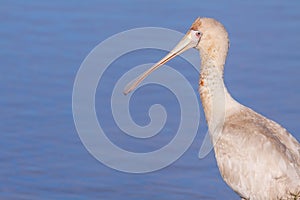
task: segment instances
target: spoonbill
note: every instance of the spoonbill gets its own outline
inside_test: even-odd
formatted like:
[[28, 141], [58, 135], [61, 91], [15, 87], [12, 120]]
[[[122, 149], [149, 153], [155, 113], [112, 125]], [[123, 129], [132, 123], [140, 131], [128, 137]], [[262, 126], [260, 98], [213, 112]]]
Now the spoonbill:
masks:
[[199, 90], [202, 103], [211, 138], [214, 145], [214, 150], [217, 163], [220, 173], [225, 182], [243, 199], [255, 200], [280, 199], [300, 199], [300, 144], [287, 130], [275, 122], [261, 115], [232, 98], [225, 86], [223, 79], [223, 73], [229, 45], [228, 33], [222, 24], [216, 20], [211, 18], [197, 18], [181, 41], [177, 45], [174, 49], [161, 60], [143, 74], [134, 82], [124, 90], [125, 95], [137, 87], [140, 82], [144, 79], [152, 72], [176, 56], [191, 48], [195, 48], [200, 51], [201, 63], [201, 69], [199, 85]]

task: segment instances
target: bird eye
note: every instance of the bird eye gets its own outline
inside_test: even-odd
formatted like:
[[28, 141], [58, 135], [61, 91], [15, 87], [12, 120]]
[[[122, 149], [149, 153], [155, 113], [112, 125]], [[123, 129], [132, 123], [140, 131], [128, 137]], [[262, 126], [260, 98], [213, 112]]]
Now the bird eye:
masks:
[[201, 32], [199, 31], [197, 31], [196, 34], [197, 37], [200, 37], [201, 36]]

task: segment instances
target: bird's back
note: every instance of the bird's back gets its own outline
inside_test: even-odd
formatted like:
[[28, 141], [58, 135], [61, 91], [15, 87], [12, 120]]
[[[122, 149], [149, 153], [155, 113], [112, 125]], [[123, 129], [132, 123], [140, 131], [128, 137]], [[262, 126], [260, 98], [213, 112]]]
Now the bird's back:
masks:
[[223, 131], [218, 141], [215, 146], [215, 151], [216, 157], [221, 174], [225, 181], [242, 197], [248, 199], [269, 199], [286, 198], [289, 193], [295, 193], [300, 192], [300, 146], [296, 139], [282, 127], [275, 122], [268, 119], [248, 108], [240, 105], [240, 109], [226, 117], [225, 123], [223, 127]]

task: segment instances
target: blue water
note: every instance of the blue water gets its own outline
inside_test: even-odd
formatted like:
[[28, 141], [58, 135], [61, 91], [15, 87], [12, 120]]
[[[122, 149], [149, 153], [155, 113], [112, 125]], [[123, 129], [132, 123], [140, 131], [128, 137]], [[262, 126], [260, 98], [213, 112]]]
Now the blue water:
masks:
[[[125, 199], [239, 199], [237, 195], [225, 184], [219, 174], [213, 153], [209, 154], [205, 159], [199, 160], [197, 156], [206, 130], [203, 112], [197, 137], [187, 152], [178, 160], [170, 166], [158, 171], [146, 174], [129, 174], [116, 171], [105, 166], [91, 156], [81, 142], [75, 128], [72, 113], [72, 90], [76, 74], [83, 60], [95, 46], [113, 34], [133, 28], [150, 26], [170, 28], [184, 33], [196, 17], [201, 16], [215, 17], [224, 24], [230, 35], [231, 45], [225, 71], [225, 81], [231, 93], [236, 99], [286, 127], [300, 141], [299, 107], [300, 97], [299, 89], [300, 85], [300, 1], [252, 1], [248, 3], [243, 1], [153, 1], [149, 2], [139, 1], [68, 1], [33, 1], [2, 0], [0, 8], [0, 58], [1, 62], [0, 73], [0, 106], [1, 110], [0, 121], [1, 140], [0, 167], [0, 199], [108, 199], [112, 200]], [[133, 63], [154, 62], [163, 56], [166, 52], [152, 51], [140, 51], [124, 57], [122, 61], [129, 67]], [[122, 134], [113, 121], [102, 113], [101, 106], [109, 96], [102, 97], [97, 94], [97, 113], [104, 118], [106, 128], [116, 134]], [[137, 99], [133, 112], [137, 123], [147, 123], [147, 106]], [[168, 123], [166, 136], [163, 140], [172, 138], [171, 132], [178, 127], [178, 117]], [[123, 147], [140, 149], [138, 142], [126, 141], [126, 137], [120, 136]], [[196, 90], [198, 75], [187, 72]], [[177, 115], [177, 102], [170, 99], [168, 106], [174, 109], [173, 114]], [[146, 97], [151, 102], [157, 102], [157, 96], [153, 94]], [[149, 149], [159, 148], [162, 144], [151, 143]], [[119, 73], [117, 67], [112, 67], [110, 74]], [[140, 111], [145, 114], [137, 115]]]

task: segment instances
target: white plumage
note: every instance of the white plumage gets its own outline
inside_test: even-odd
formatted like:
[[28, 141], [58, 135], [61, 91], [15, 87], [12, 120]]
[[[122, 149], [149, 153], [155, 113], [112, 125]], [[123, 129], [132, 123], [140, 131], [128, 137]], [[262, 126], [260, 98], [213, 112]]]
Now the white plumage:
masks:
[[[201, 98], [213, 142], [215, 144], [214, 149], [216, 158], [221, 175], [227, 184], [244, 199], [258, 200], [275, 199], [293, 199], [293, 195], [299, 194], [300, 200], [300, 146], [296, 139], [282, 127], [273, 121], [268, 119], [239, 103], [231, 97], [226, 88], [223, 81], [223, 68], [227, 54], [229, 41], [227, 32], [221, 24], [213, 19], [202, 18], [195, 21], [192, 28], [204, 33], [198, 46], [201, 56], [201, 67], [200, 90]], [[224, 112], [224, 116], [220, 113]]]
[[186, 35], [172, 51], [165, 57], [141, 76], [125, 93], [132, 91], [147, 75], [177, 55], [192, 47], [196, 48], [200, 51], [201, 61], [201, 74], [199, 84], [199, 88], [201, 99], [214, 148], [217, 163], [221, 174], [225, 182], [243, 199], [257, 200], [280, 199], [284, 200], [287, 199], [300, 200], [300, 145], [296, 139], [282, 127], [275, 122], [266, 118], [250, 109], [242, 105], [232, 98], [224, 85], [223, 76], [223, 72], [229, 46], [228, 34], [222, 24], [215, 20], [210, 18], [197, 18]]

